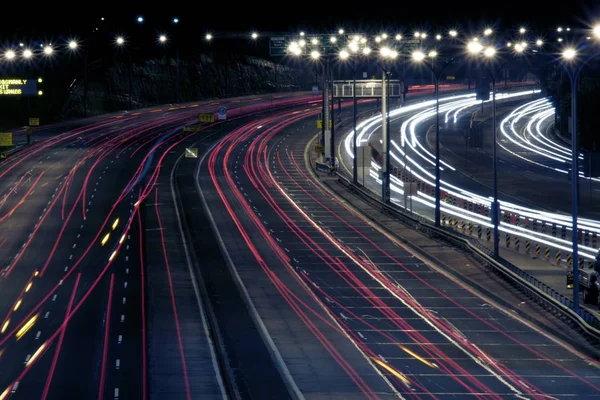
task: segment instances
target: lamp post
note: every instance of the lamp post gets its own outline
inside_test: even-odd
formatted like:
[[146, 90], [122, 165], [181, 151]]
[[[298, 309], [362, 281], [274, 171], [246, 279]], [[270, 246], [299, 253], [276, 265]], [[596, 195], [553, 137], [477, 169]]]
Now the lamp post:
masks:
[[[578, 262], [579, 258], [578, 249], [578, 192], [579, 166], [578, 162], [577, 107], [578, 83], [581, 72], [584, 66], [593, 58], [600, 55], [600, 53], [596, 53], [592, 54], [578, 64], [576, 64], [577, 58], [577, 49], [570, 47], [562, 51], [562, 57], [566, 62], [562, 64], [570, 81], [571, 91], [571, 148], [572, 153], [571, 166], [572, 226], [572, 248], [573, 282], [573, 307], [575, 312], [578, 312], [580, 307], [579, 290], [579, 271]], [[594, 35], [600, 38], [600, 26], [594, 27]]]
[[364, 41], [361, 47], [361, 37], [357, 35], [352, 39], [348, 45], [348, 50], [342, 50], [339, 54], [340, 59], [345, 60], [349, 57], [353, 58], [352, 68], [353, 88], [352, 90], [353, 94], [353, 182], [356, 186], [358, 183], [358, 166], [357, 149], [358, 145], [357, 140], [357, 109], [356, 86], [356, 76], [359, 64], [358, 65], [359, 57], [361, 54], [365, 56], [369, 55], [371, 51], [369, 47], [365, 46]]
[[427, 55], [422, 51], [419, 50], [412, 53], [412, 58], [417, 62], [419, 62], [425, 65], [431, 70], [434, 77], [435, 91], [436, 129], [436, 137], [435, 148], [436, 154], [435, 167], [436, 171], [435, 176], [435, 226], [439, 227], [441, 219], [441, 195], [440, 182], [441, 178], [440, 155], [440, 144], [439, 121], [439, 79], [442, 73], [455, 59], [454, 57], [447, 61], [437, 70], [434, 64], [426, 60], [427, 56], [433, 60], [435, 60], [438, 55], [436, 51], [430, 51]]
[[[496, 84], [498, 75], [504, 68], [510, 60], [506, 60], [494, 69], [485, 64], [484, 67], [490, 78], [492, 89], [492, 127], [493, 133], [492, 135], [493, 143], [493, 201], [491, 207], [491, 215], [493, 227], [493, 253], [495, 257], [499, 257], [499, 240], [500, 206], [498, 201], [497, 156], [496, 99]], [[493, 60], [497, 54], [497, 49], [493, 46], [485, 47], [477, 41], [472, 41], [467, 44], [467, 49], [470, 54], [477, 55], [483, 55], [487, 61]], [[527, 44], [517, 44], [513, 47], [516, 53], [522, 53]], [[492, 32], [487, 28], [483, 35], [488, 36]]]
[[398, 56], [398, 52], [388, 47], [381, 47], [380, 52], [382, 59], [379, 65], [382, 70], [382, 135], [383, 149], [382, 153], [383, 157], [381, 174], [382, 182], [382, 202], [389, 203], [391, 199], [390, 192], [390, 156], [391, 138], [390, 131], [389, 108], [389, 83], [391, 72], [391, 64], [388, 62], [395, 60]]

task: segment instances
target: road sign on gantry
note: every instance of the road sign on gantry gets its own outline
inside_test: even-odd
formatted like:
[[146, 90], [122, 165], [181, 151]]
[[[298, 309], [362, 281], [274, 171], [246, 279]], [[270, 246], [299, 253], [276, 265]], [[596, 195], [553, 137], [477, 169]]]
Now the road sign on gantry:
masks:
[[285, 35], [277, 35], [269, 37], [270, 41], [269, 43], [270, 45], [269, 49], [270, 51], [270, 56], [286, 56], [286, 47], [287, 39]]
[[0, 147], [9, 147], [13, 145], [12, 134], [11, 132], [3, 132], [5, 133], [0, 133]]
[[227, 116], [227, 110], [225, 106], [220, 106], [218, 110], [218, 119], [221, 120], [226, 120]]

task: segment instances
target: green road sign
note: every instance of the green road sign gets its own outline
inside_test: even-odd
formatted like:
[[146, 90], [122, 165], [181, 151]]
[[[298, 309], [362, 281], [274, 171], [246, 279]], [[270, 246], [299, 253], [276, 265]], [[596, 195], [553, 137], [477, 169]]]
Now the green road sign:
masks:
[[[270, 56], [283, 56], [287, 55], [287, 48], [291, 42], [295, 41], [296, 42], [303, 40], [305, 43], [303, 50], [305, 54], [310, 54], [311, 51], [316, 50], [323, 54], [334, 52], [344, 47], [350, 39], [350, 36], [346, 35], [308, 35], [304, 36], [294, 35], [275, 35], [270, 37]], [[335, 37], [335, 41], [332, 41], [331, 37]]]
[[287, 37], [286, 35], [278, 35], [270, 37], [270, 56], [286, 56]]

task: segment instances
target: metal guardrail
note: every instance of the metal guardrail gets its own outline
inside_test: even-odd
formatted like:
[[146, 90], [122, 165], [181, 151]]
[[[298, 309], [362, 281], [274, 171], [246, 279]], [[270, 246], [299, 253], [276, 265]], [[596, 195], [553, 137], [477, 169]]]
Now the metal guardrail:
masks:
[[348, 179], [340, 174], [336, 173], [339, 182], [368, 202], [379, 207], [381, 211], [405, 224], [425, 233], [431, 237], [441, 238], [451, 244], [469, 252], [484, 265], [491, 267], [511, 282], [518, 284], [525, 293], [541, 305], [561, 315], [583, 330], [586, 334], [600, 342], [600, 321], [594, 314], [583, 308], [576, 313], [573, 309], [573, 301], [506, 260], [493, 258], [491, 251], [473, 238], [433, 226], [429, 221], [422, 217], [410, 215], [393, 206], [381, 202], [374, 194], [362, 187], [355, 185]]

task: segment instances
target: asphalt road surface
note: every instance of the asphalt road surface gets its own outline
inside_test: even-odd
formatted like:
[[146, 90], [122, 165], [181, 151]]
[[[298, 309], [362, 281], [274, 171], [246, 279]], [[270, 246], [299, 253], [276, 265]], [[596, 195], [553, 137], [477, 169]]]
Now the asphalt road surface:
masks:
[[[34, 143], [0, 162], [0, 259], [3, 263], [0, 270], [0, 399], [14, 398], [163, 398], [222, 397], [213, 360], [208, 356], [209, 338], [203, 328], [196, 298], [185, 291], [190, 278], [168, 271], [170, 265], [160, 250], [165, 241], [158, 226], [159, 211], [151, 207], [163, 159], [179, 144], [204, 133], [183, 131], [183, 125], [198, 124], [198, 113], [214, 113], [219, 105], [228, 107], [228, 120], [289, 104], [305, 104], [315, 99], [312, 95], [297, 93], [241, 98], [162, 107], [108, 115], [40, 128], [33, 133]], [[201, 385], [187, 376], [200, 370], [211, 377]], [[225, 131], [216, 129], [213, 136]]]
[[443, 273], [436, 265], [426, 262], [338, 201], [311, 180], [304, 164], [305, 146], [314, 133], [315, 112], [307, 109], [256, 120], [232, 132], [203, 160], [197, 178], [234, 269], [252, 301], [298, 389], [307, 398], [419, 398], [424, 397], [447, 398], [487, 397], [494, 398], [597, 398], [600, 391], [597, 362], [482, 298], [467, 287]]

